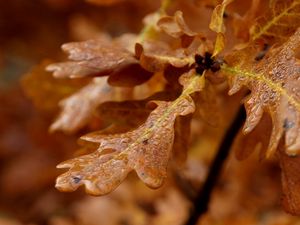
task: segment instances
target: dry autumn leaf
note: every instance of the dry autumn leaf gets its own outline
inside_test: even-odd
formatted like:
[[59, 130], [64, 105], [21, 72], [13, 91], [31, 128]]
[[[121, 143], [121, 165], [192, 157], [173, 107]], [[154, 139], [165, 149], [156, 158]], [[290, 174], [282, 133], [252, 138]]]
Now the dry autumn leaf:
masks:
[[[99, 39], [95, 39], [82, 42], [76, 42], [65, 44], [61, 48], [69, 54], [69, 59], [72, 61], [52, 64], [47, 66], [47, 70], [53, 72], [54, 76], [58, 78], [63, 78], [67, 77], [74, 78], [90, 76], [99, 76], [110, 75], [111, 84], [115, 82], [119, 84], [126, 83], [122, 86], [135, 85], [140, 84], [148, 80], [152, 74], [142, 69], [139, 64], [133, 53], [133, 44], [137, 37], [133, 35], [125, 34], [118, 38], [111, 40], [105, 36]], [[128, 79], [130, 75], [132, 79]]]
[[229, 4], [235, 0], [223, 0], [223, 2], [215, 7], [213, 12], [212, 15], [211, 21], [209, 25], [209, 28], [217, 33], [213, 55], [214, 56], [218, 55], [224, 48], [225, 46], [225, 39], [224, 32], [225, 34], [224, 15], [225, 9], [227, 6]]
[[[295, 56], [295, 52], [300, 46], [300, 29], [298, 29], [289, 39], [286, 43], [279, 47], [271, 49], [261, 61], [255, 62], [251, 65], [251, 61], [239, 61], [245, 57], [235, 58], [243, 54], [249, 54], [249, 51], [242, 50], [228, 59], [230, 66], [225, 65], [222, 70], [227, 73], [229, 77], [232, 76], [232, 86], [229, 94], [235, 94], [244, 84], [252, 91], [246, 102], [247, 118], [244, 128], [244, 132], [248, 133], [254, 129], [262, 117], [264, 111], [268, 112], [271, 116], [273, 124], [273, 128], [268, 149], [267, 156], [270, 156], [276, 149], [283, 133], [285, 137], [286, 153], [290, 155], [296, 155], [300, 149], [300, 137], [299, 133], [300, 125], [300, 104], [299, 75], [299, 61]], [[252, 68], [249, 70], [244, 68]]]
[[299, 18], [300, 14], [300, 0], [277, 0], [270, 3], [270, 8], [265, 16], [259, 19], [256, 23], [250, 30], [250, 41], [256, 41], [260, 39], [270, 39], [274, 42], [281, 43], [287, 40], [294, 32], [299, 26], [300, 24]]
[[171, 65], [178, 68], [186, 66], [190, 66], [194, 63], [194, 59], [193, 55], [186, 55], [186, 51], [182, 48], [173, 50], [167, 44], [163, 42], [153, 41], [145, 41], [143, 45], [137, 43], [136, 47], [136, 51], [139, 56], [141, 66], [149, 71], [157, 72], [165, 70], [168, 65]]
[[86, 191], [91, 194], [96, 195], [101, 195], [109, 193], [117, 187], [125, 178], [130, 171], [135, 170], [142, 181], [149, 186], [153, 188], [160, 187], [167, 173], [167, 166], [170, 158], [174, 137], [174, 124], [176, 117], [186, 115], [194, 112], [195, 106], [190, 95], [195, 92], [200, 91], [203, 87], [204, 77], [195, 76], [195, 70], [181, 76], [181, 83], [184, 87], [182, 93], [174, 102], [154, 101], [157, 106], [150, 114], [145, 123], [135, 130], [123, 134], [119, 134], [103, 136], [93, 133], [82, 137], [84, 141], [99, 143], [99, 148], [94, 153], [70, 160], [60, 164], [58, 168], [70, 168], [69, 171], [58, 177], [56, 184], [57, 188], [64, 191], [75, 191], [80, 185], [85, 185]]
[[107, 101], [118, 100], [125, 100], [130, 99], [130, 95], [131, 91], [129, 88], [118, 88], [112, 87], [107, 84], [107, 77], [101, 77], [99, 78], [94, 78], [89, 84], [85, 86], [77, 92], [70, 96], [62, 100], [59, 104], [62, 109], [59, 116], [54, 123], [50, 126], [50, 131], [61, 130], [68, 132], [73, 132], [78, 130], [86, 125], [91, 119], [95, 113], [96, 108], [102, 103]]
[[184, 38], [183, 36], [193, 37], [197, 35], [197, 33], [192, 31], [187, 25], [183, 17], [183, 13], [180, 11], [176, 11], [178, 12], [175, 12], [174, 16], [164, 16], [159, 19], [157, 23], [157, 26], [166, 33], [172, 37], [177, 38]]

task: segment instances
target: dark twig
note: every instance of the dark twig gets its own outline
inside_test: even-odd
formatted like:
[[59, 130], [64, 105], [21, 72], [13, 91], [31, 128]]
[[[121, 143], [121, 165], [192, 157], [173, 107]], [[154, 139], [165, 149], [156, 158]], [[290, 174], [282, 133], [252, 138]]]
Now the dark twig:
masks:
[[239, 130], [245, 119], [245, 112], [244, 107], [240, 107], [240, 108], [233, 122], [226, 133], [224, 138], [216, 155], [212, 163], [206, 179], [204, 183], [202, 188], [196, 197], [193, 203], [193, 208], [190, 212], [190, 215], [185, 225], [196, 225], [199, 218], [207, 211], [213, 189], [216, 184], [224, 163], [229, 153], [230, 149], [235, 137]]

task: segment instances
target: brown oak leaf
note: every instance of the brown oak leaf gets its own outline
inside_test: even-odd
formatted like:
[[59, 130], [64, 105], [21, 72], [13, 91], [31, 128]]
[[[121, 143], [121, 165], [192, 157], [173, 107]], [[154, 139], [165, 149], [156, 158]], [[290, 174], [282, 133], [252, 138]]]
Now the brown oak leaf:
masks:
[[151, 96], [145, 99], [141, 100], [134, 100], [115, 102], [110, 101], [103, 103], [98, 107], [96, 111], [98, 116], [108, 123], [115, 124], [119, 124], [124, 127], [132, 127], [130, 128], [136, 127], [146, 120], [146, 119], [152, 110], [147, 103], [154, 100], [165, 101], [171, 101], [177, 98], [179, 94], [175, 91], [170, 92], [165, 91], [161, 92], [158, 92]]
[[150, 187], [157, 188], [161, 186], [163, 181], [167, 174], [167, 167], [170, 157], [174, 139], [174, 122], [177, 117], [187, 115], [194, 112], [195, 108], [194, 102], [190, 96], [193, 92], [201, 91], [204, 85], [204, 76], [199, 76], [195, 75], [195, 71], [191, 70], [189, 73], [183, 74], [180, 78], [180, 83], [184, 86], [182, 94], [175, 101], [153, 101], [157, 106], [150, 114], [146, 122], [136, 129], [125, 133], [110, 135], [104, 135], [93, 133], [82, 137], [83, 141], [90, 142], [99, 143], [99, 147], [94, 153], [69, 160], [58, 165], [59, 168], [70, 168], [69, 171], [63, 174], [57, 178], [56, 186], [59, 190], [66, 191], [75, 191], [80, 185], [85, 185], [86, 191], [91, 194], [96, 195], [101, 195], [109, 193], [117, 187], [126, 177], [129, 172], [135, 170], [142, 181]]
[[63, 50], [68, 53], [70, 61], [52, 64], [47, 67], [47, 70], [53, 72], [54, 76], [58, 78], [62, 78], [66, 77], [75, 78], [89, 76], [99, 76], [110, 75], [109, 83], [116, 84], [120, 86], [130, 86], [140, 84], [148, 80], [153, 74], [141, 68], [138, 61], [133, 54], [133, 45], [137, 37], [135, 35], [125, 34], [118, 38], [111, 40], [107, 38], [92, 39], [87, 41], [67, 43], [62, 46]]
[[225, 39], [224, 32], [225, 34], [224, 15], [225, 9], [227, 6], [229, 4], [235, 0], [223, 0], [222, 3], [217, 5], [214, 9], [212, 14], [211, 21], [209, 25], [209, 28], [217, 33], [217, 35], [214, 48], [213, 56], [215, 56], [221, 52], [224, 49], [225, 45]]
[[262, 39], [266, 40], [272, 43], [282, 43], [286, 41], [288, 37], [292, 35], [299, 26], [300, 24], [299, 15], [300, 17], [300, 0], [274, 0], [269, 4], [270, 8], [265, 15], [258, 19], [254, 25], [250, 29], [250, 41], [256, 41]]
[[50, 126], [50, 131], [62, 130], [69, 133], [76, 131], [83, 127], [88, 123], [95, 113], [96, 108], [102, 103], [107, 101], [118, 100], [117, 96], [123, 97], [119, 100], [125, 100], [130, 98], [130, 94], [131, 90], [128, 88], [118, 88], [112, 87], [107, 84], [107, 77], [100, 77], [98, 78], [94, 78], [89, 84], [85, 86], [77, 92], [59, 102], [59, 104], [62, 109], [59, 116], [54, 123]]
[[200, 36], [196, 36], [193, 40], [188, 47], [173, 48], [167, 43], [161, 41], [149, 40], [143, 42], [143, 45], [137, 43], [135, 49], [138, 57], [140, 61], [140, 65], [144, 68], [149, 71], [156, 72], [164, 71], [168, 66], [172, 66], [176, 68], [181, 68], [185, 67], [190, 68], [195, 64], [195, 55], [205, 55], [205, 52], [209, 52], [212, 46], [210, 42], [204, 39]]
[[190, 43], [194, 39], [192, 38], [198, 35], [200, 35], [199, 34], [191, 30], [187, 25], [183, 17], [183, 13], [180, 11], [176, 11], [174, 15], [175, 16], [163, 16], [158, 20], [157, 25], [158, 27], [170, 36], [176, 38], [181, 38], [183, 43], [184, 42]]
[[[191, 67], [195, 62], [194, 58], [196, 54], [204, 55], [205, 53], [210, 51], [212, 47], [210, 42], [206, 40], [202, 34], [192, 31], [187, 25], [184, 20], [183, 15], [181, 11], [177, 11], [173, 16], [166, 16], [162, 15], [158, 20], [156, 24], [157, 24], [158, 29], [164, 31], [171, 39], [161, 38], [161, 40], [153, 39], [155, 38], [145, 40], [141, 43], [136, 43], [135, 48], [135, 53], [137, 57], [140, 61], [140, 65], [145, 69], [152, 72], [157, 72], [164, 71], [168, 66], [172, 66], [177, 68], [181, 68], [186, 66]], [[180, 40], [178, 43], [178, 39]]]
[[179, 68], [180, 67], [189, 66], [194, 63], [194, 57], [191, 55], [188, 56], [183, 48], [176, 49], [172, 49], [169, 45], [163, 42], [157, 41], [145, 41], [142, 45], [138, 43], [136, 45], [136, 51], [139, 56], [141, 66], [146, 69], [153, 72], [157, 72], [162, 71], [169, 65]]
[[[244, 128], [244, 133], [250, 133], [259, 122], [263, 115], [264, 111], [268, 112], [272, 118], [273, 128], [268, 149], [267, 156], [271, 155], [277, 147], [283, 134], [285, 138], [286, 153], [290, 155], [295, 155], [299, 153], [300, 147], [300, 137], [299, 133], [300, 129], [300, 72], [299, 74], [300, 67], [299, 60], [295, 56], [295, 52], [300, 46], [300, 28], [284, 44], [279, 47], [271, 49], [262, 60], [258, 62], [244, 61], [242, 55], [251, 54], [248, 48], [238, 52], [231, 57], [228, 57], [228, 62], [230, 66], [225, 65], [223, 70], [227, 73], [232, 85], [229, 93], [232, 94], [237, 92], [244, 85], [248, 87], [251, 91], [250, 95], [247, 99], [245, 104], [247, 112], [247, 119]], [[242, 58], [236, 58], [240, 56]]]

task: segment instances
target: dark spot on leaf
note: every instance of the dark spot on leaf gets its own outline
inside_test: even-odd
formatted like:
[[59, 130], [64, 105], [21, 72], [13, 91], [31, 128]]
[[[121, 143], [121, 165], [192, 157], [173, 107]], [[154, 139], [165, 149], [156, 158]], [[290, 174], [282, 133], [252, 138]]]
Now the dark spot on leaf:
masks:
[[287, 119], [284, 120], [283, 128], [285, 129], [289, 129], [293, 127], [295, 125], [294, 122], [290, 121]]
[[78, 176], [76, 176], [72, 177], [72, 178], [75, 184], [78, 184], [81, 180], [82, 178]]

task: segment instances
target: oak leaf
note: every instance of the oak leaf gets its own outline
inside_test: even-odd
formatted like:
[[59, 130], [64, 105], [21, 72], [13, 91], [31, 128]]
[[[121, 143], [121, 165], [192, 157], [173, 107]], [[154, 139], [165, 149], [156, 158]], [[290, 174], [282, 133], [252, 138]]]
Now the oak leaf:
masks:
[[172, 49], [169, 45], [163, 42], [157, 41], [145, 41], [142, 45], [138, 43], [136, 45], [136, 51], [139, 56], [141, 66], [149, 71], [155, 72], [159, 72], [164, 70], [169, 65], [171, 65], [178, 68], [186, 66], [191, 66], [194, 62], [194, 57], [192, 54], [188, 56], [183, 48], [176, 49]]
[[135, 53], [137, 57], [140, 61], [140, 65], [145, 69], [152, 72], [157, 72], [164, 71], [168, 66], [172, 66], [177, 68], [190, 67], [195, 63], [195, 55], [198, 54], [203, 55], [207, 52], [209, 52], [211, 47], [211, 43], [205, 39], [203, 35], [199, 33], [192, 31], [187, 25], [183, 17], [183, 13], [180, 11], [176, 11], [174, 16], [169, 16], [161, 15], [156, 24], [158, 28], [168, 35], [171, 40], [164, 38], [160, 38], [163, 40], [151, 39], [143, 40], [143, 42], [135, 44]]
[[[250, 134], [242, 138], [240, 134], [237, 139], [236, 156], [240, 159], [244, 159], [257, 148], [261, 149], [260, 157], [270, 157], [276, 149], [282, 172], [283, 198], [283, 205], [286, 211], [293, 214], [299, 214], [299, 176], [296, 174], [300, 171], [297, 166], [300, 147], [300, 137], [299, 133], [300, 129], [300, 82], [300, 64], [297, 56], [300, 45], [300, 32], [299, 25], [300, 1], [296, 0], [286, 1], [277, 0], [279, 1], [272, 1], [270, 5], [271, 10], [264, 17], [257, 20], [255, 25], [250, 30], [250, 40], [244, 45], [242, 49], [234, 52], [225, 58], [227, 63], [222, 68], [227, 74], [231, 88], [228, 94], [233, 94], [240, 90], [242, 86], [246, 86], [250, 89], [251, 93], [245, 100], [245, 105], [247, 113], [247, 118], [243, 129], [243, 133]], [[272, 121], [272, 129], [271, 122], [266, 119], [265, 113], [269, 114]], [[259, 47], [262, 49], [259, 53]], [[266, 142], [269, 138], [269, 144]]]
[[195, 55], [205, 55], [205, 53], [210, 51], [212, 47], [212, 44], [204, 38], [203, 39], [200, 35], [193, 38], [192, 42], [186, 47], [182, 46], [174, 49], [170, 44], [160, 41], [152, 40], [144, 41], [142, 45], [137, 43], [135, 48], [136, 54], [140, 61], [140, 65], [148, 71], [157, 72], [165, 71], [170, 66], [177, 68], [193, 68], [195, 65]]
[[192, 41], [192, 38], [198, 35], [198, 34], [190, 29], [187, 25], [183, 17], [183, 13], [180, 11], [176, 11], [174, 15], [175, 16], [163, 16], [158, 20], [157, 25], [158, 27], [170, 36], [176, 38], [181, 38], [183, 42], [186, 39], [191, 39]]
[[296, 31], [300, 24], [299, 18], [300, 14], [300, 0], [276, 0], [271, 2], [270, 7], [267, 14], [256, 21], [256, 23], [251, 27], [250, 32], [250, 41], [257, 41], [261, 39], [267, 40], [277, 44], [285, 42], [288, 38], [290, 36]]
[[130, 95], [131, 91], [129, 88], [120, 88], [112, 87], [107, 84], [107, 77], [100, 77], [98, 78], [94, 78], [89, 84], [85, 86], [77, 92], [70, 96], [60, 101], [59, 104], [62, 109], [59, 116], [54, 123], [50, 126], [50, 131], [62, 130], [69, 133], [76, 131], [80, 129], [86, 125], [91, 119], [95, 113], [97, 107], [102, 103], [107, 101], [118, 100], [118, 96], [122, 96], [120, 100], [125, 100], [130, 99]]
[[223, 2], [215, 7], [212, 14], [211, 21], [209, 25], [209, 28], [217, 33], [217, 35], [214, 48], [213, 55], [214, 56], [218, 55], [224, 48], [225, 46], [225, 39], [224, 32], [225, 34], [224, 15], [225, 9], [227, 6], [229, 4], [235, 0], [223, 0]]
[[162, 101], [172, 101], [177, 98], [179, 94], [175, 91], [164, 91], [162, 92], [158, 92], [151, 96], [145, 99], [139, 100], [132, 100], [116, 102], [117, 101], [109, 101], [102, 104], [96, 109], [96, 114], [102, 119], [108, 123], [115, 124], [119, 124], [120, 126], [133, 128], [138, 126], [146, 120], [152, 110], [148, 105], [148, 102], [157, 100]]
[[[96, 110], [96, 114], [97, 118], [101, 118], [101, 121], [105, 121], [105, 128], [101, 130], [101, 134], [106, 134], [123, 133], [133, 129], [139, 126], [146, 121], [146, 120], [153, 108], [149, 102], [158, 100], [161, 101], [172, 101], [177, 98], [180, 94], [180, 90], [165, 91], [161, 91], [157, 90], [154, 94], [149, 97], [139, 100], [113, 101], [109, 101], [101, 104]], [[184, 146], [183, 150], [187, 148], [187, 144], [186, 139], [180, 137], [189, 133], [187, 132], [182, 133], [183, 128], [186, 132], [189, 128], [189, 123], [187, 119], [183, 118], [177, 118], [181, 120], [180, 124], [181, 126], [177, 125], [180, 129], [175, 130], [175, 137], [173, 151], [177, 151], [175, 146]], [[136, 93], [136, 89], [135, 87], [133, 100], [137, 98]], [[187, 128], [182, 125], [183, 121], [186, 121]], [[183, 143], [184, 141], [186, 144], [184, 145], [177, 145], [177, 142]], [[141, 93], [138, 91], [138, 97], [141, 97]], [[178, 136], [176, 136], [176, 132], [181, 134]], [[175, 124], [179, 123], [176, 119]], [[145, 85], [143, 85], [143, 89], [145, 89]], [[174, 128], [177, 128], [176, 124]]]
[[99, 147], [94, 153], [69, 160], [58, 165], [59, 168], [70, 168], [69, 171], [63, 174], [57, 178], [56, 187], [63, 191], [75, 191], [80, 185], [85, 185], [86, 191], [91, 194], [96, 195], [101, 195], [109, 193], [117, 187], [126, 177], [129, 172], [135, 170], [142, 181], [150, 187], [157, 188], [161, 186], [163, 181], [167, 174], [167, 167], [171, 154], [172, 147], [174, 139], [174, 122], [177, 117], [187, 115], [194, 112], [195, 108], [194, 102], [190, 96], [193, 92], [201, 91], [204, 85], [204, 76], [200, 77], [195, 75], [195, 71], [191, 70], [190, 72], [182, 75], [179, 82], [184, 86], [182, 94], [175, 101], [153, 101], [157, 106], [150, 114], [146, 122], [136, 129], [126, 133], [110, 135], [100, 135], [93, 133], [82, 137], [83, 141], [99, 143]]
[[236, 93], [244, 84], [251, 90], [251, 94], [247, 99], [245, 104], [247, 112], [247, 119], [244, 128], [244, 133], [250, 133], [259, 122], [263, 115], [264, 111], [268, 112], [272, 118], [273, 128], [268, 149], [267, 156], [270, 156], [275, 151], [282, 136], [285, 136], [286, 153], [290, 155], [295, 155], [299, 153], [300, 147], [300, 137], [299, 133], [300, 127], [300, 95], [299, 97], [300, 76], [299, 72], [300, 68], [299, 61], [295, 56], [295, 52], [300, 46], [300, 28], [281, 46], [270, 50], [263, 59], [258, 62], [251, 64], [251, 60], [245, 61], [241, 61], [245, 58], [235, 58], [245, 54], [249, 54], [249, 51], [242, 50], [234, 55], [233, 58], [228, 57], [230, 66], [225, 65], [223, 68], [230, 78], [232, 83], [231, 87], [230, 94]]
[[140, 84], [148, 80], [152, 74], [141, 68], [138, 61], [135, 57], [133, 51], [133, 45], [137, 37], [135, 35], [125, 34], [118, 38], [111, 40], [104, 37], [81, 42], [75, 42], [64, 44], [61, 49], [68, 53], [70, 61], [52, 64], [47, 67], [48, 71], [53, 72], [54, 76], [58, 78], [63, 78], [67, 77], [74, 78], [90, 76], [100, 76], [111, 75], [109, 82], [113, 84], [121, 84], [121, 86], [130, 86]]
[[265, 8], [264, 5], [265, 2], [263, 2], [260, 0], [252, 0], [251, 5], [248, 11], [242, 16], [236, 13], [233, 14], [233, 18], [231, 26], [233, 28], [235, 36], [242, 39], [246, 41], [248, 41], [250, 37], [250, 29], [253, 25], [253, 21], [263, 13]]
[[[99, 113], [99, 107], [106, 102], [115, 101], [114, 104], [121, 106], [125, 104], [130, 105], [125, 102], [121, 103], [120, 101], [123, 101], [135, 99], [145, 99], [145, 98], [153, 100], [150, 96], [154, 93], [161, 90], [164, 85], [160, 74], [155, 74], [147, 83], [134, 87], [136, 88], [110, 86], [107, 82], [107, 77], [96, 77], [89, 83], [78, 91], [59, 102], [61, 108], [61, 112], [55, 122], [50, 126], [50, 131], [54, 131], [61, 130], [68, 133], [75, 132], [89, 124], [93, 121], [92, 119], [97, 117], [101, 121], [109, 120], [107, 116], [105, 118], [105, 112]], [[116, 111], [108, 110], [113, 103], [105, 105], [107, 113], [110, 117], [110, 120], [120, 112], [115, 108]], [[136, 121], [127, 117], [129, 123]], [[103, 126], [107, 125], [107, 121], [100, 126]], [[122, 118], [123, 122], [126, 118]], [[129, 111], [128, 106], [126, 111]], [[130, 113], [130, 115], [137, 116]]]

